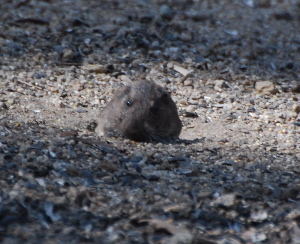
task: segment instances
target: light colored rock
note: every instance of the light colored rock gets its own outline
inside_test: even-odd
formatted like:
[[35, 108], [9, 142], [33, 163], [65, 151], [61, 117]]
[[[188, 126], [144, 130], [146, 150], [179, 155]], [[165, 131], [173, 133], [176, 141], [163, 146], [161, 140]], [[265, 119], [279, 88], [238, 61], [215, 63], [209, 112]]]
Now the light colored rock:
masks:
[[73, 51], [70, 49], [68, 49], [64, 51], [63, 56], [64, 59], [72, 59], [73, 57]]
[[236, 195], [234, 194], [225, 194], [227, 195], [223, 195], [217, 198], [214, 202], [215, 204], [219, 205], [223, 205], [227, 207], [229, 207], [233, 206], [235, 201]]
[[107, 73], [107, 69], [102, 65], [98, 64], [90, 64], [80, 67], [84, 70], [89, 72], [90, 73]]
[[184, 76], [187, 76], [190, 72], [190, 71], [178, 65], [174, 65], [173, 68], [174, 70], [180, 73]]
[[293, 112], [296, 112], [298, 115], [300, 112], [300, 106], [297, 104], [293, 104]]
[[257, 91], [261, 93], [266, 94], [273, 93], [275, 89], [274, 84], [272, 82], [268, 81], [258, 81], [257, 83], [256, 81], [255, 87], [256, 91]]

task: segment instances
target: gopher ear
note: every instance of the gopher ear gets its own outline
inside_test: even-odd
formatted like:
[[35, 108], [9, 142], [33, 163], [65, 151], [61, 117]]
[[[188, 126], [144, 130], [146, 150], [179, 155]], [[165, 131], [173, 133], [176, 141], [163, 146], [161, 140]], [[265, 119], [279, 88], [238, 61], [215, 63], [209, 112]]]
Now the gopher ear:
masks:
[[165, 89], [161, 88], [159, 90], [159, 99], [163, 100], [164, 101], [169, 101], [170, 97], [169, 93], [168, 93]]

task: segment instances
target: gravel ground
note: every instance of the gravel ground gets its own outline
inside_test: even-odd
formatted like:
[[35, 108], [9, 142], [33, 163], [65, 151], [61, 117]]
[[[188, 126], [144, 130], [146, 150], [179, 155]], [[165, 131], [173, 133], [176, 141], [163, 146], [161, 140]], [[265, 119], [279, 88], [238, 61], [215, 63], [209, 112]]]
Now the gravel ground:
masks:
[[[37, 0], [2, 0], [0, 7], [0, 241], [5, 244], [26, 243], [160, 243], [300, 243], [300, 171], [299, 167], [300, 153], [299, 143], [300, 121], [300, 2], [295, 0], [178, 1], [142, 0], [131, 1]], [[152, 80], [169, 90], [178, 108], [183, 127], [180, 139], [169, 143], [139, 143], [119, 138], [102, 138], [95, 134], [96, 120], [100, 111], [123, 83], [147, 78]]]

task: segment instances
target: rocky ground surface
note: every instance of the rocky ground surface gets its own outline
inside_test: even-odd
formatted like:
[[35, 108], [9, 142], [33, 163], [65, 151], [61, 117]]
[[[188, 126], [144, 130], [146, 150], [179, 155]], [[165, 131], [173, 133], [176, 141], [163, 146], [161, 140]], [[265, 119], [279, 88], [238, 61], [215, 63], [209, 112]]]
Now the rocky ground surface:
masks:
[[[234, 1], [202, 0], [137, 0], [133, 1], [115, 0], [63, 0], [1, 0], [0, 11], [0, 242], [5, 244], [26, 243], [262, 243], [300, 243], [300, 171], [299, 167], [300, 153], [299, 143], [300, 121], [300, 2], [293, 0], [238, 0]], [[167, 89], [176, 103], [183, 123], [183, 130], [179, 140], [171, 143], [138, 143], [119, 138], [111, 139], [97, 137], [94, 132], [98, 114], [122, 83], [146, 78], [153, 80]]]

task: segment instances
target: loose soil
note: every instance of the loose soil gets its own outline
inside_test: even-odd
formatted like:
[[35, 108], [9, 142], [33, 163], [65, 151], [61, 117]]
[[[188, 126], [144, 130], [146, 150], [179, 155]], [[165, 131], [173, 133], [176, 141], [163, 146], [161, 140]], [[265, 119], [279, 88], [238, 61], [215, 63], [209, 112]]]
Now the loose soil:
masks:
[[[86, 1], [82, 0], [1, 0], [0, 11], [0, 242], [5, 244], [24, 243], [257, 243], [300, 243], [300, 171], [299, 167], [300, 153], [299, 143], [300, 121], [300, 2], [295, 0], [223, 0], [187, 0]], [[177, 106], [184, 127], [179, 140], [166, 143], [139, 143], [124, 139], [100, 137], [94, 133], [99, 112], [123, 83], [133, 82], [142, 79], [152, 80], [168, 90]]]

